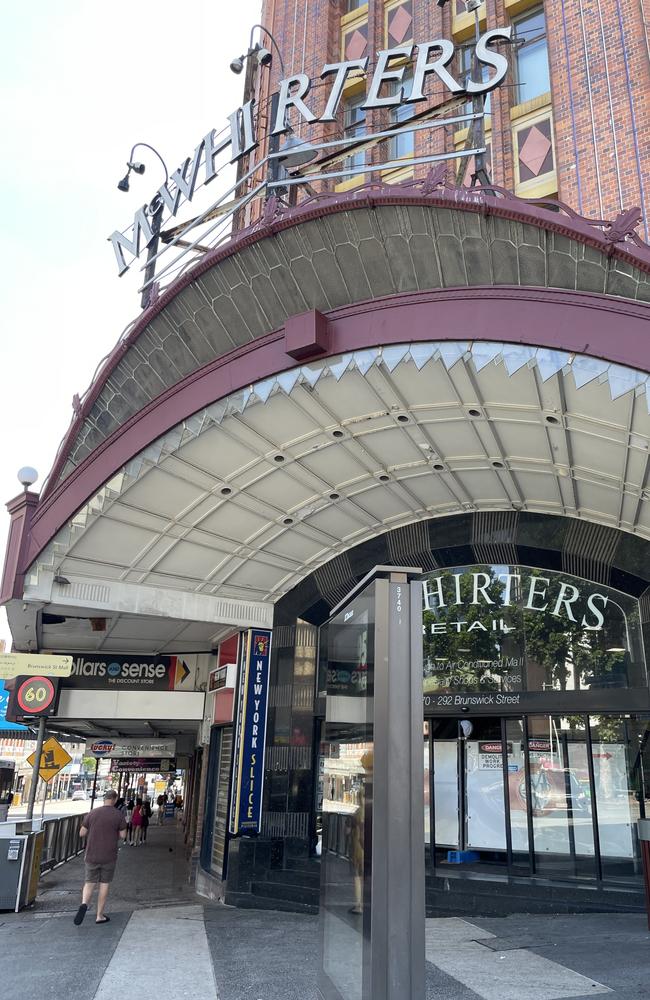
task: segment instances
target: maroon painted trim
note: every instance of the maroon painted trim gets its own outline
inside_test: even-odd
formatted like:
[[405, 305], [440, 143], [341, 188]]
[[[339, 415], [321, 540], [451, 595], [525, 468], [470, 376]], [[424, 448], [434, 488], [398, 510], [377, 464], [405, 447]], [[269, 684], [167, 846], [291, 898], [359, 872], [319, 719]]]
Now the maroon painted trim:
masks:
[[[381, 344], [471, 339], [489, 341], [523, 344], [580, 353], [641, 370], [648, 369], [648, 307], [627, 300], [592, 294], [505, 286], [499, 287], [449, 289], [391, 296], [332, 311], [327, 315], [330, 338], [326, 357]], [[112, 434], [39, 504], [32, 523], [30, 546], [20, 567], [26, 569], [55, 534], [96, 491], [129, 460], [180, 421], [230, 393], [297, 365], [285, 352], [284, 330], [280, 329], [214, 361], [191, 374], [157, 398]]]
[[634, 230], [626, 221], [630, 213], [620, 213], [625, 223], [621, 224], [586, 219], [564, 205], [550, 201], [527, 202], [504, 190], [492, 187], [485, 190], [498, 191], [499, 196], [488, 194], [480, 188], [470, 189], [440, 186], [437, 181], [417, 180], [395, 184], [369, 183], [354, 191], [341, 195], [324, 194], [315, 196], [293, 208], [283, 211], [276, 199], [271, 199], [261, 220], [251, 227], [237, 233], [228, 243], [213, 250], [171, 284], [138, 318], [101, 365], [82, 401], [76, 400], [74, 416], [59, 449], [45, 488], [45, 496], [59, 479], [70, 448], [105, 384], [123, 356], [153, 319], [181, 292], [212, 267], [243, 249], [294, 226], [340, 212], [386, 205], [441, 207], [477, 214], [494, 216], [533, 225], [546, 231], [557, 233], [599, 250], [605, 255], [631, 264], [650, 275], [650, 248], [637, 237], [634, 244], [625, 239]]
[[30, 539], [31, 522], [39, 501], [39, 495], [34, 492], [25, 491], [7, 504], [7, 509], [10, 515], [10, 524], [2, 580], [0, 587], [0, 605], [16, 597], [22, 597], [24, 580], [24, 567], [29, 565], [26, 555]]

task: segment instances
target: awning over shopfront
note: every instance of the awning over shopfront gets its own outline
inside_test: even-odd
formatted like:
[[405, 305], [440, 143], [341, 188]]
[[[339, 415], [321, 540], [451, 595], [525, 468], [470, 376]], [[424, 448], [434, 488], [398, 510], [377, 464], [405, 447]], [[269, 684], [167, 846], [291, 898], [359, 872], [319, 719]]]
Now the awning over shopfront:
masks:
[[466, 511], [522, 510], [566, 516], [650, 539], [650, 488], [647, 483], [650, 425], [646, 338], [650, 293], [650, 252], [631, 231], [488, 193], [423, 188], [416, 185], [367, 190], [348, 198], [321, 198], [238, 236], [171, 287], [128, 333], [83, 400], [39, 503], [21, 497], [10, 506], [15, 520], [3, 585], [17, 648], [204, 651], [238, 627], [271, 625], [273, 604], [308, 574], [339, 575], [348, 549], [396, 527]]

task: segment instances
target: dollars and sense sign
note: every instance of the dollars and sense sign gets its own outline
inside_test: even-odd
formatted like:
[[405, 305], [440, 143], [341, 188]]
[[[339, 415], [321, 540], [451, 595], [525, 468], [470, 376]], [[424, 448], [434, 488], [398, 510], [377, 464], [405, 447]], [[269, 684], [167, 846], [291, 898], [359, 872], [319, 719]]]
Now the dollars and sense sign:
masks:
[[137, 654], [123, 656], [103, 655], [89, 653], [72, 656], [71, 672], [62, 686], [69, 688], [115, 690], [113, 689], [138, 690], [175, 691], [192, 689], [191, 670], [182, 658], [175, 656], [144, 656]]

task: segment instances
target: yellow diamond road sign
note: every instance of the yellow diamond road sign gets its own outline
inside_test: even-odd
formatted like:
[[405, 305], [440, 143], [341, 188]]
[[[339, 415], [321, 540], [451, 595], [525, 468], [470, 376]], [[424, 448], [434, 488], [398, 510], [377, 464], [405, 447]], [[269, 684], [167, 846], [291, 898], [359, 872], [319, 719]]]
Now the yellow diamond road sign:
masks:
[[[56, 774], [72, 761], [72, 758], [64, 748], [55, 738], [51, 737], [43, 744], [39, 769], [40, 776], [47, 783], [56, 776]], [[35, 761], [35, 753], [32, 753], [27, 759], [28, 765], [33, 766]]]
[[29, 653], [0, 654], [0, 680], [4, 680], [19, 676], [36, 675], [54, 677], [70, 677], [72, 670], [73, 657], [69, 656]]

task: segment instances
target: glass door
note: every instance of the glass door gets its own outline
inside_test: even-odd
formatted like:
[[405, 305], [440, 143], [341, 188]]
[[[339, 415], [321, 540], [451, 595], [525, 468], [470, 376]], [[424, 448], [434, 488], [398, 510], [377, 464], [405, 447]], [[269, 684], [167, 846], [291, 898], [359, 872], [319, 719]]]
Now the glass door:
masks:
[[570, 877], [595, 878], [597, 873], [588, 753], [588, 737], [585, 716], [534, 716], [527, 719], [527, 745], [529, 764], [530, 805], [534, 851], [534, 869], [537, 874]]
[[454, 719], [433, 719], [429, 722], [431, 737], [431, 765], [430, 799], [432, 803], [430, 827], [433, 835], [432, 854], [435, 863], [446, 858], [447, 850], [458, 850], [460, 846], [459, 835], [460, 830], [458, 721]]
[[641, 866], [636, 820], [648, 817], [650, 804], [650, 720], [641, 716], [622, 716], [590, 716], [589, 720], [593, 786], [594, 811], [599, 852], [600, 874], [604, 880], [640, 882]]

